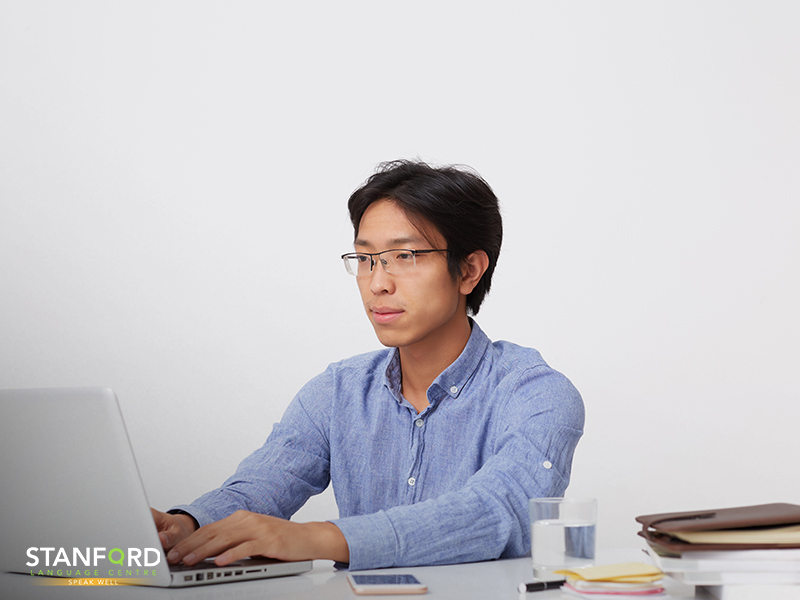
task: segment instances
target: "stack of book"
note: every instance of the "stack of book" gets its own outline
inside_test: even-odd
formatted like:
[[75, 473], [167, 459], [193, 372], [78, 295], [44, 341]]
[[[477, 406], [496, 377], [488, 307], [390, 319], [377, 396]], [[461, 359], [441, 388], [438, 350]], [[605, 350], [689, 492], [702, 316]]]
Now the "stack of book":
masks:
[[684, 583], [701, 587], [700, 595], [721, 600], [733, 600], [757, 598], [767, 600], [800, 599], [800, 506], [780, 503], [712, 510], [657, 514], [637, 517], [643, 528], [639, 533], [649, 543], [648, 551], [655, 565], [666, 574]]
[[659, 570], [648, 564], [637, 562], [615, 564], [593, 567], [587, 567], [556, 571], [556, 573], [566, 576], [566, 583], [561, 587], [561, 591], [576, 597], [591, 600], [619, 600], [634, 597], [645, 597], [649, 600], [656, 600], [660, 598], [667, 598], [662, 582], [663, 575]]

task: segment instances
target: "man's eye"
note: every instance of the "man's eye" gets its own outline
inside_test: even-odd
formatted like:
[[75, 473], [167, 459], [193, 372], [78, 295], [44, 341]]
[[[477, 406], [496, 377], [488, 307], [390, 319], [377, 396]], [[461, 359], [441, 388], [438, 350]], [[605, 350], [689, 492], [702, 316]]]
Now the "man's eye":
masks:
[[369, 261], [369, 257], [365, 255], [356, 255], [355, 258], [358, 262], [363, 263], [367, 262]]
[[413, 255], [414, 254], [405, 252], [406, 253], [400, 253], [396, 254], [395, 259], [402, 262], [403, 261], [409, 261], [413, 259]]

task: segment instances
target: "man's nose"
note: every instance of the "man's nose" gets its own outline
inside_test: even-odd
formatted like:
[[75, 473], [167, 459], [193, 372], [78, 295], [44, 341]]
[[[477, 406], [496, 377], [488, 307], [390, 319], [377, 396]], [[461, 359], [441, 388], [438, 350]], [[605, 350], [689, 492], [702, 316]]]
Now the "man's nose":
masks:
[[394, 279], [392, 275], [387, 273], [379, 257], [374, 263], [370, 276], [370, 289], [374, 294], [378, 294], [384, 292], [392, 293], [394, 290]]

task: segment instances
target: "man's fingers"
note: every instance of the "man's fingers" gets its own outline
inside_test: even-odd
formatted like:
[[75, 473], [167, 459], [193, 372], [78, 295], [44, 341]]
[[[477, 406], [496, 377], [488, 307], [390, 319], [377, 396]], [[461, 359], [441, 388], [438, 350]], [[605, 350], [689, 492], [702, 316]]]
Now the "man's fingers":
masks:
[[225, 549], [224, 546], [216, 548], [214, 541], [220, 528], [220, 522], [216, 522], [199, 529], [189, 536], [175, 545], [170, 551], [167, 557], [169, 563], [177, 563], [182, 561], [188, 565], [192, 565]]
[[215, 558], [214, 562], [219, 566], [225, 566], [238, 560], [244, 559], [254, 555], [250, 547], [250, 542], [245, 542], [227, 550]]
[[194, 530], [195, 525], [191, 517], [185, 515], [164, 513], [155, 509], [151, 508], [151, 513], [159, 535], [159, 539], [164, 549], [169, 550], [183, 539], [187, 538]]
[[161, 531], [166, 525], [166, 518], [168, 515], [151, 507], [151, 514], [158, 530]]
[[[224, 542], [218, 538], [212, 538], [204, 542], [196, 543], [191, 538], [195, 536], [191, 536], [184, 542], [191, 542], [186, 545], [176, 545], [169, 553], [167, 557], [169, 563], [176, 563], [181, 561], [185, 564], [191, 566], [200, 562], [211, 556], [216, 556], [230, 547], [230, 543]], [[226, 562], [231, 562], [238, 559], [233, 559]]]
[[258, 522], [271, 518], [262, 516], [254, 520], [253, 515], [240, 511], [226, 518], [201, 528], [172, 548], [167, 557], [168, 562], [175, 563], [182, 561], [186, 564], [191, 566], [209, 557], [216, 556], [215, 563], [222, 566], [243, 558], [259, 553], [257, 540], [264, 542], [267, 536], [263, 529], [256, 526]]
[[163, 548], [167, 550], [171, 547], [171, 543], [172, 537], [169, 530], [173, 527], [174, 523], [171, 523], [169, 518], [171, 515], [157, 510], [151, 507], [151, 513], [159, 535], [159, 538]]

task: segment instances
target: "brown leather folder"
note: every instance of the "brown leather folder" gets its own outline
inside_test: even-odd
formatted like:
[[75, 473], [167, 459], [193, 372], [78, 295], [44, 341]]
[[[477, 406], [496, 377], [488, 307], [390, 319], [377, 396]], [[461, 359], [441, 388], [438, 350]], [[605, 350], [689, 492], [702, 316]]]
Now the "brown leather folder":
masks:
[[700, 550], [730, 550], [786, 548], [800, 548], [800, 543], [771, 543], [732, 543], [694, 544], [678, 539], [670, 534], [676, 532], [731, 530], [742, 529], [778, 527], [800, 523], [800, 505], [781, 503], [768, 504], [721, 509], [667, 513], [640, 516], [635, 519], [644, 526], [638, 534], [646, 539], [651, 546], [673, 552], [680, 552]]

